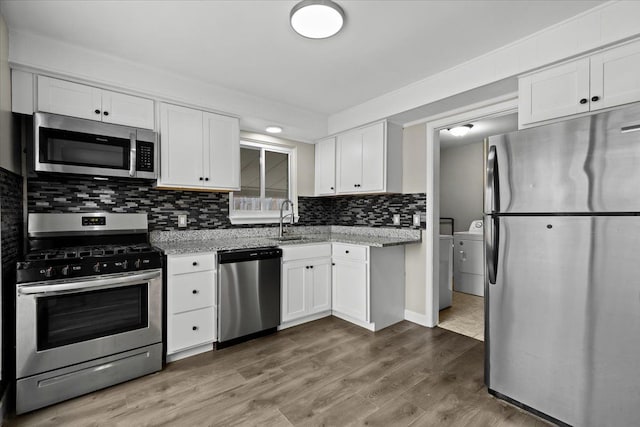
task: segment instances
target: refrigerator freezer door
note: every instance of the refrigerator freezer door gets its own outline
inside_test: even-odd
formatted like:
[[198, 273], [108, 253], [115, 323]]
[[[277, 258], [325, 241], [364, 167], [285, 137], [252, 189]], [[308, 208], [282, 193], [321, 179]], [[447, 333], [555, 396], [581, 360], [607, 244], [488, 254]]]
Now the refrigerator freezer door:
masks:
[[491, 209], [491, 198], [487, 196], [485, 213], [541, 213], [640, 212], [640, 186], [634, 184], [640, 181], [640, 105], [635, 105], [627, 108], [493, 137], [489, 141], [489, 149], [494, 146], [499, 179], [495, 197], [499, 197], [499, 209]]
[[488, 384], [490, 389], [568, 424], [581, 426], [636, 425], [640, 419], [640, 371], [637, 366], [640, 348], [640, 266], [635, 250], [640, 232], [640, 216], [557, 216], [553, 217], [503, 217], [499, 219], [500, 234], [498, 265], [495, 285], [489, 285], [488, 348], [489, 369]]

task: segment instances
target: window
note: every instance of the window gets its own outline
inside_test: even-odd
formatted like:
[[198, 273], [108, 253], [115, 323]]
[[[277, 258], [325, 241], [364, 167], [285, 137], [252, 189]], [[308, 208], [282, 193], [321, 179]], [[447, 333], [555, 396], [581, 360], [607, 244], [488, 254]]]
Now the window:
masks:
[[[240, 155], [241, 163], [241, 191], [230, 193], [230, 219], [233, 224], [262, 223], [271, 223], [279, 221], [279, 212], [282, 202], [288, 199], [297, 205], [297, 196], [292, 185], [292, 167], [295, 150], [292, 148], [269, 145], [262, 143], [247, 141], [241, 141]], [[288, 205], [284, 213], [291, 213], [291, 209]]]

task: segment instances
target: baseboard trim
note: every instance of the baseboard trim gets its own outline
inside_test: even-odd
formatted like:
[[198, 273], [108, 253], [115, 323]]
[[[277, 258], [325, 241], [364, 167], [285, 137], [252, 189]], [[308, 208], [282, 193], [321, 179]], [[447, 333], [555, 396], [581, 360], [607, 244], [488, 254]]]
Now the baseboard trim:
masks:
[[202, 353], [214, 350], [213, 344], [210, 343], [177, 352], [166, 356], [166, 362], [169, 363], [174, 362], [178, 360], [196, 355]]
[[422, 326], [429, 327], [434, 327], [438, 325], [431, 325], [427, 316], [423, 314], [412, 311], [405, 309], [404, 314], [404, 319], [411, 322]]
[[318, 313], [298, 319], [292, 320], [293, 321], [284, 322], [278, 326], [278, 330], [282, 330], [320, 319], [326, 317], [331, 316], [331, 310]]

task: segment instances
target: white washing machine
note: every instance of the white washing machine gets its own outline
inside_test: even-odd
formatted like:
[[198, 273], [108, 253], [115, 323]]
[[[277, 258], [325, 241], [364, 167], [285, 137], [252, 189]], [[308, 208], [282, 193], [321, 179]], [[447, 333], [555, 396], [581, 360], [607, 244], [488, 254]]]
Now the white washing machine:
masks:
[[484, 296], [484, 263], [483, 220], [473, 220], [467, 232], [454, 232], [454, 261], [453, 265], [454, 277], [454, 290], [479, 296]]

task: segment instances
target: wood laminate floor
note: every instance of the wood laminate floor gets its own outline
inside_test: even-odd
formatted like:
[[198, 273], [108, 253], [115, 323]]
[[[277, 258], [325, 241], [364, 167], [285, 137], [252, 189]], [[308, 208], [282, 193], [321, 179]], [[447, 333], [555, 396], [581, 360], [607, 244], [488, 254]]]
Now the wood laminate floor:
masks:
[[429, 329], [404, 321], [375, 334], [331, 316], [233, 347], [203, 354], [169, 364], [163, 371], [14, 418], [9, 426], [127, 426], [150, 425], [187, 426], [207, 425], [214, 426], [342, 426], [353, 425], [386, 426], [542, 426], [546, 423], [489, 395], [483, 384], [483, 342], [439, 328]]

